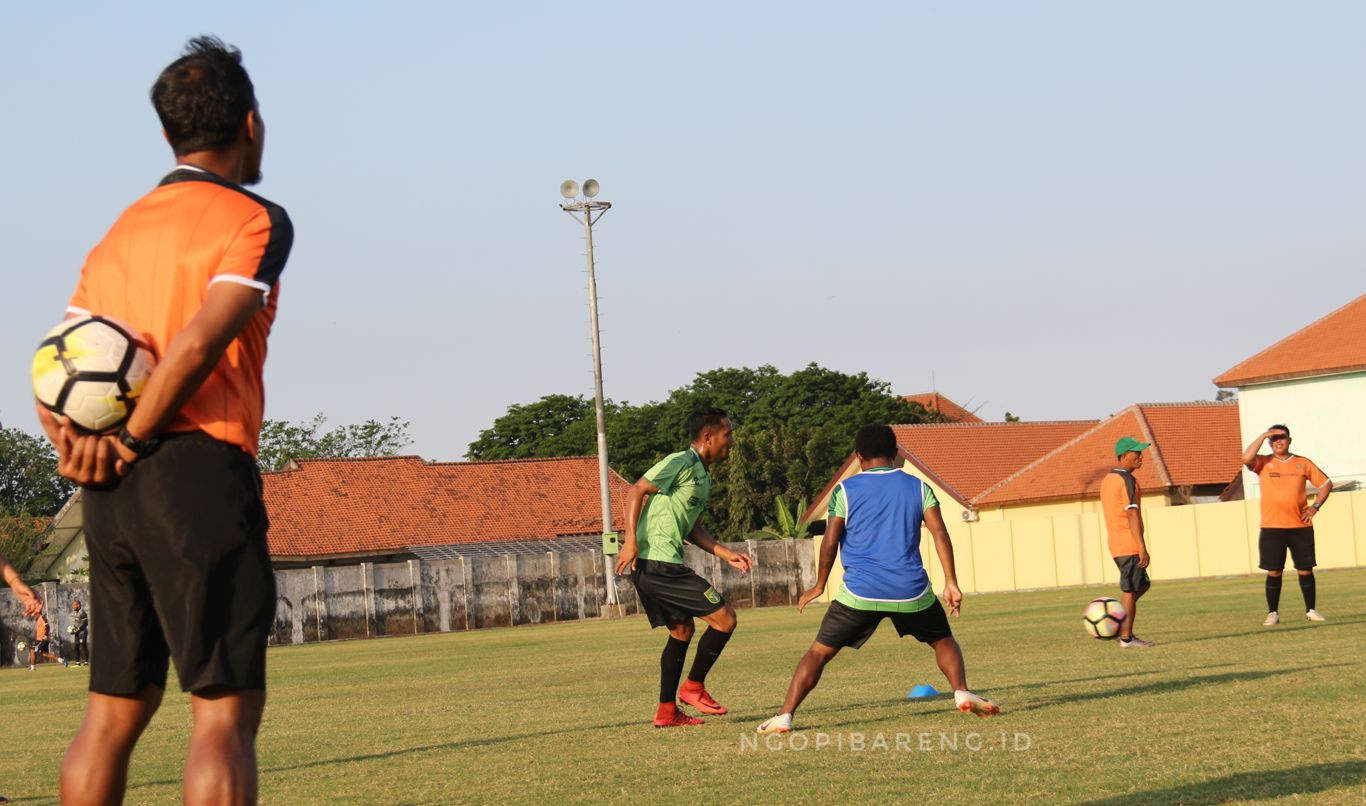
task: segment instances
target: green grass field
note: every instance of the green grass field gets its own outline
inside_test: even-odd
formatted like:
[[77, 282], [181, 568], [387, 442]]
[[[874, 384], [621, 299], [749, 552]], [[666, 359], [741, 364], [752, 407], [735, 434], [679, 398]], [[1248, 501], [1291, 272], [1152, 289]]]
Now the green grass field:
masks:
[[[1265, 802], [1366, 803], [1366, 569], [1318, 574], [1322, 625], [1299, 621], [1299, 588], [1288, 578], [1279, 628], [1263, 628], [1262, 582], [1259, 577], [1158, 584], [1144, 601], [1137, 633], [1160, 644], [1150, 651], [1127, 650], [1083, 636], [1079, 609], [1102, 588], [970, 596], [954, 629], [965, 649], [970, 685], [1001, 703], [1003, 716], [987, 720], [957, 713], [950, 699], [910, 703], [904, 695], [917, 682], [945, 688], [928, 649], [884, 626], [862, 651], [842, 653], [798, 716], [798, 732], [766, 742], [754, 739], [754, 726], [778, 707], [795, 663], [813, 637], [823, 609], [740, 611], [740, 628], [709, 680], [709, 687], [732, 711], [697, 728], [658, 730], [649, 727], [664, 631], [650, 631], [642, 618], [280, 648], [269, 652], [271, 700], [259, 744], [263, 804], [519, 802], [814, 803], [879, 802], [1128, 804]], [[60, 757], [81, 716], [86, 672], [53, 667], [0, 672], [0, 711], [7, 734], [0, 746], [0, 791], [18, 803], [55, 804]], [[190, 715], [184, 695], [171, 694], [134, 757], [128, 803], [175, 804]]]

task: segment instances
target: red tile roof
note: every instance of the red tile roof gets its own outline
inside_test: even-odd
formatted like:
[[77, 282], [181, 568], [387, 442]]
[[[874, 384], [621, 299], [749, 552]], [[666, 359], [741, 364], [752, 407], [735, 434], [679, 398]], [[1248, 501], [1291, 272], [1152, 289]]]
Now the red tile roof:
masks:
[[917, 403], [929, 410], [942, 414], [950, 420], [955, 422], [976, 423], [982, 422], [981, 418], [949, 399], [936, 392], [903, 396], [903, 400], [913, 403]]
[[893, 426], [900, 447], [907, 459], [927, 474], [943, 489], [965, 505], [987, 488], [1065, 442], [1094, 426], [1098, 420], [1077, 421], [992, 423], [961, 423]]
[[1215, 384], [1222, 387], [1238, 387], [1281, 380], [1366, 370], [1366, 294], [1236, 365], [1214, 379]]
[[1172, 404], [1138, 404], [1125, 409], [984, 491], [972, 503], [976, 505], [999, 505], [1035, 501], [1084, 498], [1098, 496], [1101, 480], [1115, 465], [1113, 446], [1122, 436], [1132, 436], [1153, 444], [1135, 477], [1145, 490], [1167, 489], [1175, 486], [1230, 483], [1239, 473], [1241, 450], [1237, 403], [1196, 402]]
[[[429, 463], [416, 456], [358, 459], [298, 459], [296, 469], [263, 474], [265, 500], [271, 523], [268, 541], [272, 557], [307, 557], [403, 550], [407, 547], [518, 539], [552, 539], [563, 536], [600, 533], [601, 521], [597, 459], [588, 457], [445, 463]], [[613, 471], [610, 475], [614, 529], [624, 529], [624, 500], [628, 483]]]

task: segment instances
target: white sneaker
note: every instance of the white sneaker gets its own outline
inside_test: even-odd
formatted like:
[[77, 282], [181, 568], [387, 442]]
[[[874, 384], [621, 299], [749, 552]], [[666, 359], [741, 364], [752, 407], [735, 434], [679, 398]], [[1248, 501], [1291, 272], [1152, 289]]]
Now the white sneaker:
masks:
[[764, 722], [756, 729], [759, 734], [778, 734], [791, 732], [792, 728], [792, 716], [789, 712], [772, 717]]
[[994, 716], [1000, 713], [999, 707], [990, 700], [966, 690], [957, 690], [954, 692], [955, 704], [959, 711], [965, 713], [973, 713], [985, 717]]
[[1311, 609], [1306, 612], [1305, 617], [1307, 621], [1316, 622], [1321, 622], [1326, 621], [1326, 618], [1320, 614], [1315, 609]]
[[1270, 611], [1263, 622], [1263, 626], [1274, 626], [1279, 624], [1279, 614], [1275, 611]]
[[1154, 642], [1145, 640], [1140, 638], [1135, 635], [1128, 639], [1120, 638], [1119, 643], [1120, 648], [1150, 648], [1154, 646]]

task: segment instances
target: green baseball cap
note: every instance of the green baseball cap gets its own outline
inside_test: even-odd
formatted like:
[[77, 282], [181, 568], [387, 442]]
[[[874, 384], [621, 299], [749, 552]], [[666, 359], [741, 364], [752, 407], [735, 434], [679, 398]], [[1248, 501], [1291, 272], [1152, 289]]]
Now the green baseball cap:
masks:
[[1134, 451], [1140, 452], [1150, 446], [1150, 443], [1142, 442], [1129, 436], [1125, 436], [1118, 441], [1115, 446], [1115, 454], [1118, 458], [1127, 452]]

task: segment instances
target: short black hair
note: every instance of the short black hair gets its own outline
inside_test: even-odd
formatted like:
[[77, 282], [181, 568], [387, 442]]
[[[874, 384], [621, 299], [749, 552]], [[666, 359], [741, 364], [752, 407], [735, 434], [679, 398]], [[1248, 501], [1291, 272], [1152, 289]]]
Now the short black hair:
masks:
[[241, 62], [241, 52], [212, 36], [200, 36], [188, 41], [183, 55], [163, 70], [151, 90], [151, 99], [174, 152], [177, 156], [228, 147], [239, 134], [247, 115], [258, 108], [253, 85]]
[[1268, 430], [1283, 430], [1288, 438], [1290, 435], [1290, 430], [1286, 425], [1282, 424], [1272, 424]]
[[894, 458], [897, 454], [897, 443], [894, 431], [890, 426], [883, 424], [873, 424], [862, 427], [856, 437], [855, 449], [858, 455], [866, 459], [885, 458]]
[[720, 426], [722, 420], [728, 419], [728, 414], [720, 408], [707, 406], [696, 409], [689, 417], [687, 423], [688, 436], [691, 441], [697, 441], [708, 427]]

